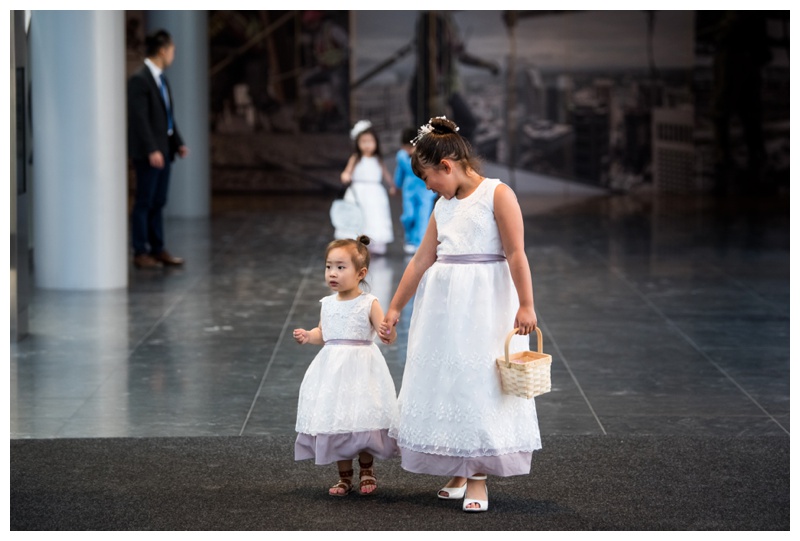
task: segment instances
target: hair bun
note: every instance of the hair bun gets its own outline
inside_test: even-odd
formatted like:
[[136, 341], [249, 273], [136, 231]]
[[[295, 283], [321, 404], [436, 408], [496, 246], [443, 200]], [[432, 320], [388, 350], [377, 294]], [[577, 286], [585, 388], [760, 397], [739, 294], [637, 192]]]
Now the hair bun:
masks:
[[357, 239], [357, 241], [366, 246], [370, 244], [370, 239], [368, 236], [364, 235], [360, 235]]
[[442, 134], [455, 133], [459, 131], [459, 128], [456, 123], [448, 119], [444, 116], [431, 118], [429, 122], [432, 127], [436, 133]]

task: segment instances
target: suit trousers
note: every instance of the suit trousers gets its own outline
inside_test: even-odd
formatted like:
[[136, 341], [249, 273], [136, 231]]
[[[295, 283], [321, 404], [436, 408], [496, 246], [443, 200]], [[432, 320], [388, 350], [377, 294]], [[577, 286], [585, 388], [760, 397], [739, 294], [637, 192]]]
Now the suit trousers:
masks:
[[135, 201], [131, 215], [131, 239], [135, 256], [148, 253], [157, 254], [164, 250], [164, 235], [162, 211], [167, 202], [171, 163], [167, 157], [163, 170], [152, 167], [147, 160], [133, 160], [136, 177]]

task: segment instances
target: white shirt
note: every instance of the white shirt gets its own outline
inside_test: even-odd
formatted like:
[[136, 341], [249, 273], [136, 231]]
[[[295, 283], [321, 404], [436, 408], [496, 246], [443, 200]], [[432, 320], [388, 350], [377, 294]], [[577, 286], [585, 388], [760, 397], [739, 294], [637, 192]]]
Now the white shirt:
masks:
[[[160, 68], [148, 58], [145, 58], [144, 63], [150, 70], [160, 90], [161, 90], [162, 85], [161, 75], [164, 71]], [[169, 92], [163, 94], [166, 98], [166, 102], [168, 107], [170, 107]], [[169, 130], [167, 134], [171, 135], [173, 131]]]

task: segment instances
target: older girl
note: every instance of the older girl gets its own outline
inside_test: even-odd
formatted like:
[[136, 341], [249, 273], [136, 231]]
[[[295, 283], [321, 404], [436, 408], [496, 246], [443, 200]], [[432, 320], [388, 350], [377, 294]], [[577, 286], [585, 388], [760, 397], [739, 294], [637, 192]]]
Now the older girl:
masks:
[[[463, 499], [463, 511], [478, 512], [488, 510], [487, 475], [506, 476], [529, 474], [533, 451], [542, 448], [534, 401], [502, 394], [494, 359], [503, 355], [505, 336], [514, 327], [520, 335], [529, 335], [536, 327], [530, 267], [525, 252], [522, 214], [514, 192], [499, 180], [484, 178], [468, 141], [458, 134], [458, 126], [444, 117], [437, 117], [419, 129], [412, 160], [413, 170], [439, 197], [422, 243], [407, 267], [381, 325], [381, 332], [389, 337], [404, 306], [415, 296], [408, 337], [407, 359], [398, 401], [400, 413], [390, 432], [400, 447], [403, 468], [411, 472], [452, 477], [438, 493], [440, 499]], [[510, 343], [510, 352], [528, 349], [528, 336], [515, 336]]]

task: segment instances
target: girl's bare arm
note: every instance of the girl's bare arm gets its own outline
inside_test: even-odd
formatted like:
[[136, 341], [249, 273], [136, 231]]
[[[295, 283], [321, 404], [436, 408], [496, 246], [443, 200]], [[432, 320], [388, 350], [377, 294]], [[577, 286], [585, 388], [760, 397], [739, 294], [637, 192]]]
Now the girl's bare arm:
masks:
[[349, 184], [352, 180], [352, 172], [354, 168], [356, 161], [356, 156], [354, 153], [349, 159], [343, 172], [341, 173], [340, 178], [341, 182], [345, 184]]
[[293, 332], [293, 336], [299, 344], [303, 344], [324, 345], [324, 342], [321, 327], [321, 322], [316, 328], [310, 330], [300, 329], [295, 329]]
[[438, 236], [435, 217], [432, 215], [420, 246], [406, 268], [381, 325], [380, 333], [382, 338], [387, 336], [397, 321], [400, 313], [414, 294], [424, 273], [436, 260], [436, 252], [438, 244]]
[[373, 327], [378, 334], [382, 342], [386, 344], [390, 344], [396, 341], [397, 335], [396, 329], [393, 326], [388, 336], [380, 332], [380, 328], [384, 318], [384, 314], [379, 302], [376, 298], [372, 304], [370, 314], [370, 321]]
[[534, 331], [537, 324], [537, 319], [534, 307], [533, 291], [530, 267], [524, 248], [524, 226], [522, 214], [517, 198], [513, 191], [507, 185], [500, 185], [495, 189], [494, 202], [494, 210], [504, 251], [506, 255], [510, 271], [519, 299], [520, 307], [515, 319], [514, 325], [520, 329], [518, 334], [527, 335]]

